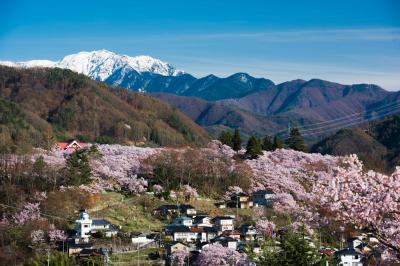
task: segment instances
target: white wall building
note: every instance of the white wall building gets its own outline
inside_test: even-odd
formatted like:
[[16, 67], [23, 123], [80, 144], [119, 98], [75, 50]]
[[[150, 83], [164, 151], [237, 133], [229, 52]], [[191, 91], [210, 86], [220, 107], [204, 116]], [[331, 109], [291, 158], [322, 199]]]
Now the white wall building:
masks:
[[79, 219], [75, 221], [75, 224], [76, 236], [81, 239], [85, 241], [88, 241], [91, 234], [92, 225], [92, 221], [89, 217], [89, 214], [85, 211], [87, 210], [81, 210], [80, 212]]

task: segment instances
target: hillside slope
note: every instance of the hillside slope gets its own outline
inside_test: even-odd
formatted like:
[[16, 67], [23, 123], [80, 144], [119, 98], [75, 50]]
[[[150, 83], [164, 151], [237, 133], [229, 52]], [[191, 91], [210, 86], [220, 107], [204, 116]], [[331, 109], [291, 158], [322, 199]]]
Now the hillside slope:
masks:
[[288, 120], [282, 119], [270, 119], [264, 116], [249, 112], [238, 108], [234, 106], [228, 106], [218, 102], [208, 101], [195, 97], [179, 96], [171, 94], [161, 93], [151, 94], [157, 98], [170, 104], [184, 113], [201, 126], [208, 130], [213, 137], [218, 137], [221, 130], [225, 130], [231, 128], [239, 128], [244, 135], [259, 134], [262, 132], [265, 134], [272, 134], [280, 129], [285, 124], [278, 124], [280, 123], [284, 123]]
[[364, 162], [368, 168], [388, 171], [400, 163], [400, 115], [398, 114], [389, 117], [364, 124], [357, 128], [340, 130], [336, 133], [315, 144], [311, 149], [312, 152], [316, 152], [324, 154], [339, 155], [357, 154]]
[[[0, 97], [7, 102], [11, 102], [23, 111], [23, 116], [32, 127], [40, 131], [41, 135], [35, 143], [44, 146], [55, 141], [56, 138], [61, 139], [79, 136], [90, 141], [99, 140], [104, 140], [121, 143], [129, 143], [137, 141], [147, 140], [159, 145], [194, 144], [204, 144], [208, 139], [207, 133], [187, 117], [168, 105], [149, 96], [129, 91], [124, 89], [112, 88], [102, 83], [94, 81], [83, 75], [71, 71], [56, 68], [52, 69], [35, 68], [21, 69], [6, 67], [0, 67]], [[6, 123], [2, 123], [2, 127], [8, 127]]]

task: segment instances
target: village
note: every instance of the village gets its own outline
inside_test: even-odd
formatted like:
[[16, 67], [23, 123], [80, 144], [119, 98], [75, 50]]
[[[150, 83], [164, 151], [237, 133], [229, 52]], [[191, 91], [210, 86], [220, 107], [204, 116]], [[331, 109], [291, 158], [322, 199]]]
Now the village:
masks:
[[[201, 252], [211, 244], [217, 243], [234, 251], [244, 253], [247, 248], [251, 248], [251, 252], [255, 254], [262, 254], [261, 245], [264, 237], [254, 224], [237, 224], [235, 215], [229, 215], [212, 217], [204, 213], [199, 213], [191, 204], [164, 204], [153, 210], [153, 216], [165, 219], [172, 219], [171, 223], [165, 225], [162, 231], [149, 231], [130, 233], [120, 231], [118, 227], [101, 218], [91, 218], [86, 210], [81, 210], [78, 218], [75, 222], [75, 232], [64, 245], [69, 255], [79, 258], [92, 257], [104, 261], [104, 265], [114, 265], [113, 263], [118, 262], [118, 255], [131, 254], [131, 265], [155, 265], [173, 265], [174, 255], [181, 253], [190, 254], [185, 265], [190, 265], [194, 263]], [[320, 254], [337, 260], [337, 265], [363, 265], [363, 258], [371, 253], [373, 245], [378, 243], [377, 239], [369, 235], [361, 235], [347, 240], [347, 246], [340, 250], [324, 247], [319, 248]], [[235, 194], [226, 202], [227, 208], [247, 209], [256, 206], [270, 207], [273, 203], [272, 199], [273, 193], [264, 190], [255, 192], [251, 197], [244, 193]], [[129, 239], [130, 243], [115, 245], [115, 239], [118, 236]], [[217, 208], [226, 208], [222, 203], [216, 203]], [[143, 255], [143, 250], [150, 250], [149, 254]], [[310, 245], [315, 246], [310, 238]]]
[[[233, 186], [225, 195], [223, 201], [216, 201], [212, 203], [212, 213], [196, 209], [191, 203], [202, 201], [200, 198], [192, 198], [187, 196], [180, 199], [175, 195], [168, 204], [162, 204], [151, 210], [146, 210], [155, 219], [161, 221], [162, 225], [160, 230], [127, 231], [101, 217], [96, 217], [96, 212], [92, 213], [85, 209], [80, 209], [74, 224], [74, 229], [69, 232], [68, 238], [59, 245], [59, 249], [78, 260], [89, 258], [101, 265], [176, 265], [175, 261], [180, 254], [185, 254], [185, 260], [184, 265], [194, 265], [200, 253], [213, 244], [218, 244], [233, 251], [241, 253], [251, 253], [256, 257], [262, 255], [262, 247], [265, 236], [263, 230], [257, 227], [257, 219], [264, 220], [263, 215], [273, 208], [274, 202], [274, 191], [266, 189], [258, 190], [249, 194]], [[378, 251], [374, 248], [380, 242], [371, 234], [362, 234], [342, 242], [340, 248], [325, 247], [320, 244], [317, 248], [310, 235], [305, 237], [311, 247], [317, 249], [321, 257], [327, 257], [326, 265], [333, 261], [335, 265], [363, 265], [365, 258], [370, 257], [372, 253]], [[58, 143], [56, 148], [65, 153], [72, 153], [91, 145], [74, 140], [66, 143]], [[262, 210], [263, 214], [244, 223], [242, 217], [244, 211], [248, 214], [256, 210]], [[147, 192], [147, 197], [155, 198], [156, 194], [152, 192]]]

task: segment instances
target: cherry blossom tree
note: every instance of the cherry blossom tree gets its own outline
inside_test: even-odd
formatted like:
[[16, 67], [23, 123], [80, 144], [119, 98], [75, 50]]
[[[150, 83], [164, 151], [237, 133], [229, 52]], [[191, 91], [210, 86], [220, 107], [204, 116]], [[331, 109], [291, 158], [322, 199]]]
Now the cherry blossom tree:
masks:
[[373, 233], [385, 245], [400, 254], [400, 168], [396, 169], [392, 175], [386, 175], [372, 171], [365, 172], [362, 164], [355, 155], [338, 157], [316, 154], [308, 154], [291, 150], [280, 149], [273, 152], [266, 152], [256, 160], [245, 161], [251, 167], [254, 178], [252, 182], [253, 190], [268, 188], [276, 193], [274, 200], [274, 211], [292, 214], [293, 222], [300, 222], [307, 225], [317, 226], [333, 222], [351, 225], [359, 229]]
[[186, 264], [188, 264], [188, 260], [189, 254], [186, 250], [179, 250], [175, 252], [174, 252], [171, 257], [171, 264], [174, 266], [183, 266]]
[[260, 232], [261, 232], [264, 237], [273, 237], [275, 228], [276, 228], [275, 224], [271, 221], [269, 221], [266, 219], [261, 219], [263, 220], [258, 220], [256, 223], [256, 229]]
[[200, 266], [222, 266], [235, 265], [241, 260], [242, 256], [239, 252], [235, 251], [223, 246], [219, 243], [215, 243], [210, 245], [203, 250], [200, 254], [197, 260], [197, 264]]
[[48, 234], [50, 242], [52, 242], [65, 241], [67, 238], [68, 237], [65, 231], [57, 229], [55, 227], [52, 223], [50, 226], [50, 231], [49, 229]]
[[229, 186], [228, 189], [225, 194], [224, 197], [225, 200], [229, 200], [230, 199], [232, 195], [241, 193], [243, 192], [242, 188], [241, 188], [238, 186]]
[[138, 178], [136, 174], [131, 176], [123, 177], [118, 180], [119, 185], [120, 185], [122, 190], [126, 191], [133, 194], [141, 194], [145, 192], [146, 192], [148, 184], [146, 180], [142, 178]]
[[13, 221], [17, 224], [23, 224], [28, 221], [33, 220], [37, 220], [41, 219], [40, 204], [41, 203], [31, 203], [27, 202], [23, 207], [22, 211], [19, 212], [13, 215]]
[[385, 245], [396, 251], [400, 257], [400, 167], [397, 167], [395, 171], [390, 175], [385, 175], [372, 171], [364, 172], [362, 163], [358, 160], [357, 156], [353, 155], [343, 158], [330, 179], [321, 178], [317, 180], [313, 188], [313, 199], [317, 199], [317, 201], [311, 201], [317, 203], [316, 207], [330, 213], [329, 217], [344, 224], [351, 224], [361, 229], [373, 232], [378, 239]]
[[189, 200], [193, 198], [197, 198], [199, 196], [197, 190], [189, 185], [183, 185], [182, 187], [182, 191], [184, 196], [186, 200]]

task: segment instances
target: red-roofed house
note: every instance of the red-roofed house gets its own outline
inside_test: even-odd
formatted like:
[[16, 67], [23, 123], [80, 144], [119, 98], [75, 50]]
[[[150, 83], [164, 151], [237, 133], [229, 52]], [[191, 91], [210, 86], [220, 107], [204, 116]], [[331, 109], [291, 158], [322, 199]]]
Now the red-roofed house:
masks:
[[81, 142], [75, 141], [77, 140], [73, 140], [69, 142], [58, 142], [56, 145], [56, 149], [64, 151], [69, 151], [73, 152], [79, 150], [88, 146], [88, 143]]

